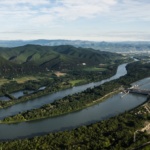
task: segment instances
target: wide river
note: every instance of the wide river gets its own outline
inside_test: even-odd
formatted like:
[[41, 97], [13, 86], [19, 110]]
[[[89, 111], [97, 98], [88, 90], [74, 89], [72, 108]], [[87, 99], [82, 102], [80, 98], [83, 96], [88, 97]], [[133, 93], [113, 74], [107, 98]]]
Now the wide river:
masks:
[[[86, 109], [72, 113], [56, 117], [39, 120], [14, 124], [0, 124], [0, 140], [7, 140], [19, 138], [29, 137], [33, 137], [33, 136], [45, 134], [51, 132], [69, 129], [72, 129], [78, 127], [82, 125], [86, 125], [99, 121], [112, 117], [116, 115], [132, 109], [146, 101], [146, 96], [139, 95], [133, 94], [129, 94], [125, 96], [122, 99], [121, 94], [117, 94], [109, 98], [105, 101], [98, 104], [90, 107]], [[110, 78], [99, 82], [91, 83], [84, 85], [75, 87], [65, 90], [49, 95], [19, 104], [13, 106], [6, 109], [4, 109], [0, 110], [0, 117], [1, 119], [7, 116], [13, 115], [23, 111], [29, 110], [35, 108], [37, 108], [45, 104], [53, 102], [53, 101], [64, 97], [68, 95], [83, 91], [87, 89], [88, 88], [93, 88], [94, 86], [98, 86], [104, 83], [118, 78], [125, 75], [127, 73], [126, 68], [127, 64], [123, 64], [119, 66], [118, 67], [116, 74]], [[140, 88], [146, 88], [150, 87], [150, 77], [133, 84], [139, 84]]]

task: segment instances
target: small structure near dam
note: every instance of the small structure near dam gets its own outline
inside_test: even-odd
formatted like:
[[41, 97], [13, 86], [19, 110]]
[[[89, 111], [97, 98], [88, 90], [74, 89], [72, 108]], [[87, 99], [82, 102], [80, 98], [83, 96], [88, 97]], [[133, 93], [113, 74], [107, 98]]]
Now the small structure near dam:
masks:
[[150, 90], [145, 89], [141, 89], [137, 86], [139, 85], [136, 85], [132, 86], [132, 87], [127, 89], [127, 92], [130, 93], [135, 93], [145, 95], [150, 95]]

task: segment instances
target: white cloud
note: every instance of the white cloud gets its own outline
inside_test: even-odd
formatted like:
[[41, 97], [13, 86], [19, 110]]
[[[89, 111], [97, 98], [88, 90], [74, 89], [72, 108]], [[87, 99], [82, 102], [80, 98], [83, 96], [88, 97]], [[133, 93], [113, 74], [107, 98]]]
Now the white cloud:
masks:
[[5, 30], [12, 30], [13, 27], [15, 31], [21, 29], [19, 30], [29, 28], [42, 28], [46, 26], [48, 27], [51, 26], [55, 27], [61, 24], [60, 22], [64, 20], [68, 20], [68, 21], [72, 20], [76, 20], [80, 18], [91, 18], [108, 11], [111, 6], [115, 5], [117, 0], [65, 0], [55, 0], [57, 1], [49, 0], [0, 0], [0, 22], [2, 22], [0, 26], [1, 29], [5, 27]]
[[104, 13], [109, 11], [111, 6], [115, 5], [117, 1], [117, 0], [85, 0], [67, 0], [58, 0], [57, 3], [58, 5], [56, 7], [52, 8], [51, 12], [54, 12], [57, 16], [58, 17], [65, 19], [69, 19], [74, 20], [82, 17], [83, 18], [87, 18], [96, 17], [96, 16]]
[[144, 21], [150, 21], [150, 14], [149, 16], [150, 12], [150, 5], [149, 0], [148, 1], [146, 0], [124, 0], [120, 1], [116, 6], [117, 7], [113, 7], [112, 10], [112, 11], [109, 17], [119, 22], [121, 21], [126, 22], [130, 21], [130, 22], [143, 20]]
[[53, 20], [58, 20], [56, 19], [63, 20], [76, 20], [80, 18], [90, 18], [99, 17], [103, 15], [111, 20], [122, 21], [129, 21], [142, 20], [149, 21], [150, 19], [150, 3], [146, 0], [145, 1], [141, 0], [88, 0], [54, 0], [56, 1], [50, 0], [0, 0], [0, 17], [10, 16], [8, 17], [11, 18], [18, 18], [16, 17], [20, 18], [21, 14], [23, 19], [25, 16], [34, 18], [36, 19], [44, 17], [45, 18], [53, 18]]
[[9, 6], [12, 5], [25, 4], [36, 5], [40, 5], [43, 4], [41, 5], [49, 4], [49, 1], [47, 0], [0, 0], [0, 5], [5, 5]]
[[[130, 22], [134, 23], [134, 26], [136, 26], [137, 21], [142, 22], [149, 24], [150, 22], [150, 5], [149, 0], [0, 0], [0, 31], [2, 36], [8, 31], [7, 35], [11, 34], [12, 35], [16, 33], [18, 37], [24, 34], [24, 38], [28, 37], [29, 33], [33, 34], [36, 38], [46, 38], [50, 35], [54, 37], [60, 37], [58, 38], [65, 37], [74, 38], [78, 37], [81, 39], [88, 38], [95, 39], [99, 40], [103, 38], [106, 39], [122, 39], [128, 39], [126, 38], [135, 39], [137, 38], [142, 39], [148, 39], [150, 36], [144, 32], [139, 34], [129, 33], [131, 26]], [[102, 28], [99, 27], [104, 20], [107, 25], [111, 24], [119, 26], [123, 25], [119, 23], [126, 22], [127, 26], [119, 29], [127, 32], [127, 34], [121, 32], [117, 34], [111, 32], [114, 31], [113, 26], [108, 26], [108, 30], [111, 33], [104, 33], [107, 35], [100, 35], [99, 33], [97, 37], [94, 33], [91, 37], [93, 32], [97, 33], [101, 32], [96, 29], [107, 31], [107, 30], [103, 25]], [[93, 18], [100, 24], [96, 25], [92, 25], [96, 28], [94, 29], [88, 25], [88, 31], [84, 30], [84, 34], [81, 29], [84, 29], [83, 25], [78, 23], [78, 32], [75, 30], [71, 30], [72, 29], [69, 25], [77, 22], [82, 19], [83, 24], [87, 23], [89, 18], [90, 25]], [[69, 31], [66, 27], [70, 27]], [[89, 33], [88, 37], [85, 33]], [[143, 31], [142, 26], [141, 27], [141, 31]], [[39, 32], [39, 36], [37, 36]]]
[[[88, 17], [93, 17], [96, 15], [98, 15], [105, 12], [108, 12], [110, 7], [113, 5], [115, 5], [117, 0], [74, 0], [58, 0], [51, 2], [53, 1], [43, 0], [1, 0], [0, 3], [0, 7], [1, 15], [5, 15], [8, 14], [11, 16], [12, 11], [16, 15], [22, 12], [26, 11], [26, 13], [31, 14], [34, 12], [39, 13], [38, 15], [40, 15], [40, 13], [44, 13], [48, 14], [57, 18], [66, 19], [77, 19], [81, 17], [90, 18]], [[34, 5], [34, 6], [37, 5], [37, 8], [30, 7]], [[43, 5], [43, 7], [40, 6]]]

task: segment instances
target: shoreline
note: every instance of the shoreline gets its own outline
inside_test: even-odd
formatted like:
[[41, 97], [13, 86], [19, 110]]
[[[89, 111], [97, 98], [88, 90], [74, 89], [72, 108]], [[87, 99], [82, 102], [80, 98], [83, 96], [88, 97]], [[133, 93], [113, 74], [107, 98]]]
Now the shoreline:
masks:
[[[64, 115], [73, 113], [87, 108], [95, 105], [100, 104], [100, 103], [105, 101], [112, 96], [119, 93], [119, 92], [122, 90], [118, 89], [116, 90], [115, 90], [109, 93], [98, 99], [86, 104], [86, 106], [82, 106], [82, 107], [73, 111], [70, 111], [68, 112], [55, 115], [51, 115], [43, 117], [37, 118], [38, 119], [33, 119], [18, 121], [14, 121], [4, 122], [1, 120], [0, 119], [0, 124], [14, 124], [28, 122], [35, 121], [39, 121], [43, 119], [52, 118], [62, 116]], [[146, 101], [132, 109], [127, 112], [129, 112], [134, 110], [135, 109], [136, 109], [141, 106], [148, 102], [150, 99], [150, 97], [147, 97]]]
[[[45, 93], [41, 93], [41, 95], [35, 95], [33, 94], [37, 94], [41, 92], [44, 92], [44, 90], [42, 91], [37, 91], [39, 92], [36, 91], [31, 94], [27, 95], [21, 96], [19, 100], [19, 98], [17, 99], [6, 101], [4, 101], [0, 100], [0, 104], [1, 103], [5, 105], [6, 102], [6, 106], [2, 107], [2, 105], [0, 105], [0, 109], [4, 109], [20, 103], [34, 100], [34, 99], [49, 95], [53, 94], [57, 92], [61, 92], [61, 91], [69, 89], [75, 87], [73, 86], [69, 86], [67, 87], [62, 88], [64, 87], [62, 87], [56, 91], [48, 92]], [[88, 82], [84, 82], [82, 85], [82, 83], [78, 83], [78, 84], [74, 86], [78, 87], [76, 86], [81, 86], [92, 83], [90, 80], [90, 82], [86, 81]], [[115, 75], [115, 73], [110, 76], [102, 79], [103, 80], [94, 81], [92, 82], [99, 82], [101, 81], [109, 78]], [[28, 98], [28, 96], [30, 97], [32, 98]], [[16, 92], [18, 92], [17, 90]], [[8, 102], [8, 106], [7, 104]]]
[[92, 103], [87, 103], [86, 106], [84, 106], [80, 108], [73, 111], [68, 112], [56, 115], [52, 115], [43, 117], [36, 119], [32, 119], [20, 121], [14, 121], [4, 122], [1, 120], [0, 119], [0, 124], [14, 124], [18, 123], [27, 122], [41, 120], [43, 119], [56, 117], [61, 116], [67, 114], [73, 113], [87, 108], [98, 104], [102, 102], [108, 100], [106, 99], [120, 92], [120, 90], [118, 89], [116, 90], [111, 92], [96, 100], [91, 102]]

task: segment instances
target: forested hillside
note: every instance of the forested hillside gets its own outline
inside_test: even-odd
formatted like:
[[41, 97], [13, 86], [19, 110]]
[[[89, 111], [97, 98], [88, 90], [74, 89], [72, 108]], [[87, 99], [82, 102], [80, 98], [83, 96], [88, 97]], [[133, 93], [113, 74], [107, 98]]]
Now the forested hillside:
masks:
[[86, 65], [87, 66], [97, 66], [102, 63], [113, 63], [117, 60], [121, 59], [122, 56], [118, 54], [106, 52], [97, 51], [92, 49], [76, 48], [72, 46], [67, 45], [65, 46], [50, 46], [30, 45], [26, 45], [24, 46], [12, 48], [0, 48], [0, 57], [1, 55], [0, 62], [0, 73], [1, 75], [5, 75], [11, 73], [15, 75], [16, 74], [22, 74], [39, 72], [55, 70], [65, 70], [82, 67], [82, 66]]

